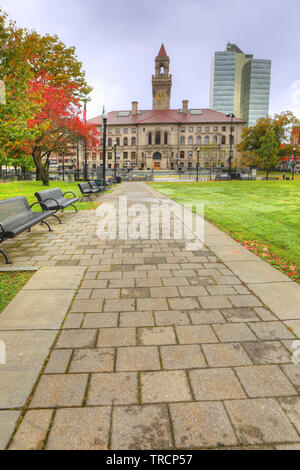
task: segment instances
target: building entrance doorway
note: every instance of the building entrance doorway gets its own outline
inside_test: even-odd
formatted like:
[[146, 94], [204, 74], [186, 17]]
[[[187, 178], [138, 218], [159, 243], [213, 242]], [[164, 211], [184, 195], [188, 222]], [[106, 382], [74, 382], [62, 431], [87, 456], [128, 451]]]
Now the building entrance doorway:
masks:
[[162, 158], [161, 153], [157, 152], [156, 153], [155, 152], [153, 156], [154, 166], [154, 170], [160, 170], [161, 166], [161, 160]]

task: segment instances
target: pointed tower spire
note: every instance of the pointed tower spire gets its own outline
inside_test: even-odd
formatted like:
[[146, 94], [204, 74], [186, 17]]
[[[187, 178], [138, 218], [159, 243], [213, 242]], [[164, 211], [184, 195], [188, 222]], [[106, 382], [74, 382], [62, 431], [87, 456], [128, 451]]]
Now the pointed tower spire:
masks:
[[158, 54], [158, 57], [167, 57], [166, 51], [163, 42], [160, 49], [160, 50]]
[[156, 110], [170, 109], [170, 102], [172, 82], [172, 75], [169, 74], [170, 59], [167, 55], [164, 44], [162, 44], [159, 52], [155, 59], [155, 75], [152, 76], [153, 102], [153, 109]]

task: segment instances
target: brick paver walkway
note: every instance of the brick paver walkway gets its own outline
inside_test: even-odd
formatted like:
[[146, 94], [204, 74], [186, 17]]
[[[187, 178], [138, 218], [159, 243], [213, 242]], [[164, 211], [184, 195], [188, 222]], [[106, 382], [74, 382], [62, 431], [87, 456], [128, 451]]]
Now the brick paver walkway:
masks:
[[[187, 251], [184, 240], [119, 240], [101, 241], [95, 236], [97, 221], [95, 213], [86, 212], [68, 216], [68, 222], [51, 234], [39, 230], [32, 249], [32, 235], [14, 242], [16, 262], [30, 265], [86, 268], [78, 290], [75, 285], [65, 286], [61, 301], [75, 296], [34, 391], [22, 409], [22, 421], [9, 445], [10, 449], [139, 449], [236, 448], [300, 448], [300, 366], [292, 363], [292, 347], [299, 334], [299, 287], [211, 226], [206, 224], [207, 247], [197, 252]], [[126, 194], [130, 203], [142, 202], [148, 205], [162, 198], [145, 184], [121, 184], [112, 194], [104, 195], [107, 201], [116, 203], [118, 196]], [[57, 319], [36, 328], [47, 333], [51, 344], [63, 318], [58, 315]], [[0, 423], [7, 423], [9, 412], [14, 421], [19, 414], [20, 406], [2, 406], [0, 401]], [[5, 311], [0, 321], [0, 330], [15, 330], [19, 319], [9, 318]], [[27, 289], [44, 289], [44, 275]], [[49, 283], [58, 291], [56, 274], [50, 275], [45, 271]]]

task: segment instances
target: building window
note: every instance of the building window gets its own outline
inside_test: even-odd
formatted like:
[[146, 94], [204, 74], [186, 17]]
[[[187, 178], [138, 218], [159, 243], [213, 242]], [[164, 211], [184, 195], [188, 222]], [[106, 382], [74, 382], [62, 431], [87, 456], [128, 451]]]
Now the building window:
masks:
[[131, 152], [131, 160], [136, 160], [136, 152]]
[[180, 145], [185, 145], [185, 137], [183, 136], [181, 136], [180, 141]]
[[209, 144], [209, 136], [205, 136], [205, 144]]
[[112, 146], [112, 138], [109, 138], [108, 141], [108, 146]]
[[136, 138], [134, 137], [132, 137], [131, 141], [131, 145], [134, 146], [136, 145]]
[[188, 162], [188, 168], [191, 169], [192, 167], [192, 162]]
[[123, 145], [126, 146], [128, 146], [128, 139], [126, 136], [123, 141]]
[[181, 132], [185, 132], [185, 127], [181, 127]]
[[128, 159], [128, 152], [124, 152], [123, 155], [123, 159], [125, 159], [123, 160]]
[[132, 128], [131, 131], [132, 134], [136, 134], [136, 128]]
[[183, 159], [185, 158], [185, 152], [184, 151], [180, 151], [180, 158]]
[[205, 127], [205, 132], [210, 132], [210, 127], [208, 126]]
[[226, 126], [223, 126], [222, 129], [223, 132], [226, 132]]
[[152, 134], [151, 131], [148, 135], [148, 145], [152, 145]]
[[218, 130], [218, 126], [214, 126], [213, 129], [216, 133]]
[[124, 128], [124, 134], [128, 134], [128, 128]]
[[193, 132], [193, 127], [189, 127], [189, 132]]
[[197, 132], [199, 132], [197, 133], [202, 132], [202, 127], [197, 127]]
[[217, 135], [214, 135], [213, 138], [213, 143], [217, 143], [218, 139], [217, 140]]
[[201, 145], [201, 136], [197, 136], [197, 145]]
[[119, 146], [120, 146], [120, 139], [118, 136], [116, 139], [116, 145]]
[[108, 159], [112, 159], [112, 152], [108, 152]]
[[112, 129], [110, 128], [108, 128], [108, 134], [112, 134]]
[[120, 128], [116, 128], [116, 134], [120, 134]]
[[188, 157], [190, 160], [193, 156], [193, 151], [188, 151]]
[[193, 137], [191, 136], [189, 136], [188, 141], [189, 145], [193, 145]]
[[164, 134], [164, 144], [167, 145], [168, 143], [168, 134], [166, 131]]
[[225, 137], [223, 134], [221, 143], [224, 145], [226, 144], [226, 135]]
[[157, 131], [155, 135], [155, 143], [156, 145], [160, 145], [161, 143], [161, 135], [159, 131]]

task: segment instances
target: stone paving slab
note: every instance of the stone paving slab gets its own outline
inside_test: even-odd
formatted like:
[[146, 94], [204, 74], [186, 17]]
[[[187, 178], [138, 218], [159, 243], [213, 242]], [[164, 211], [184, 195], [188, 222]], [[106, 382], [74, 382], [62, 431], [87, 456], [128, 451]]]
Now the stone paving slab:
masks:
[[7, 410], [3, 411], [0, 411], [0, 450], [4, 450], [9, 442], [14, 430], [19, 417], [20, 413], [19, 411], [12, 411]]
[[235, 261], [225, 262], [226, 266], [230, 269], [244, 282], [250, 284], [254, 283], [285, 282], [293, 282], [289, 278], [279, 271], [270, 265], [263, 261], [256, 260], [252, 261]]
[[83, 276], [85, 269], [84, 267], [48, 267], [39, 269], [26, 284], [24, 287], [24, 290], [60, 290], [77, 289]]
[[1, 315], [0, 320], [0, 330], [32, 330], [51, 329], [55, 330], [59, 329], [75, 294], [75, 290], [28, 290], [22, 289], [4, 310]]
[[249, 288], [258, 296], [259, 296], [263, 303], [268, 306], [277, 317], [282, 320], [299, 319], [300, 315], [300, 285], [294, 282], [277, 282], [275, 283], [249, 284]]
[[57, 332], [51, 331], [20, 331], [16, 332], [0, 331], [0, 340], [4, 341], [6, 345], [6, 365], [0, 365], [0, 409], [20, 408], [24, 406], [40, 373], [41, 369], [53, 343]]

